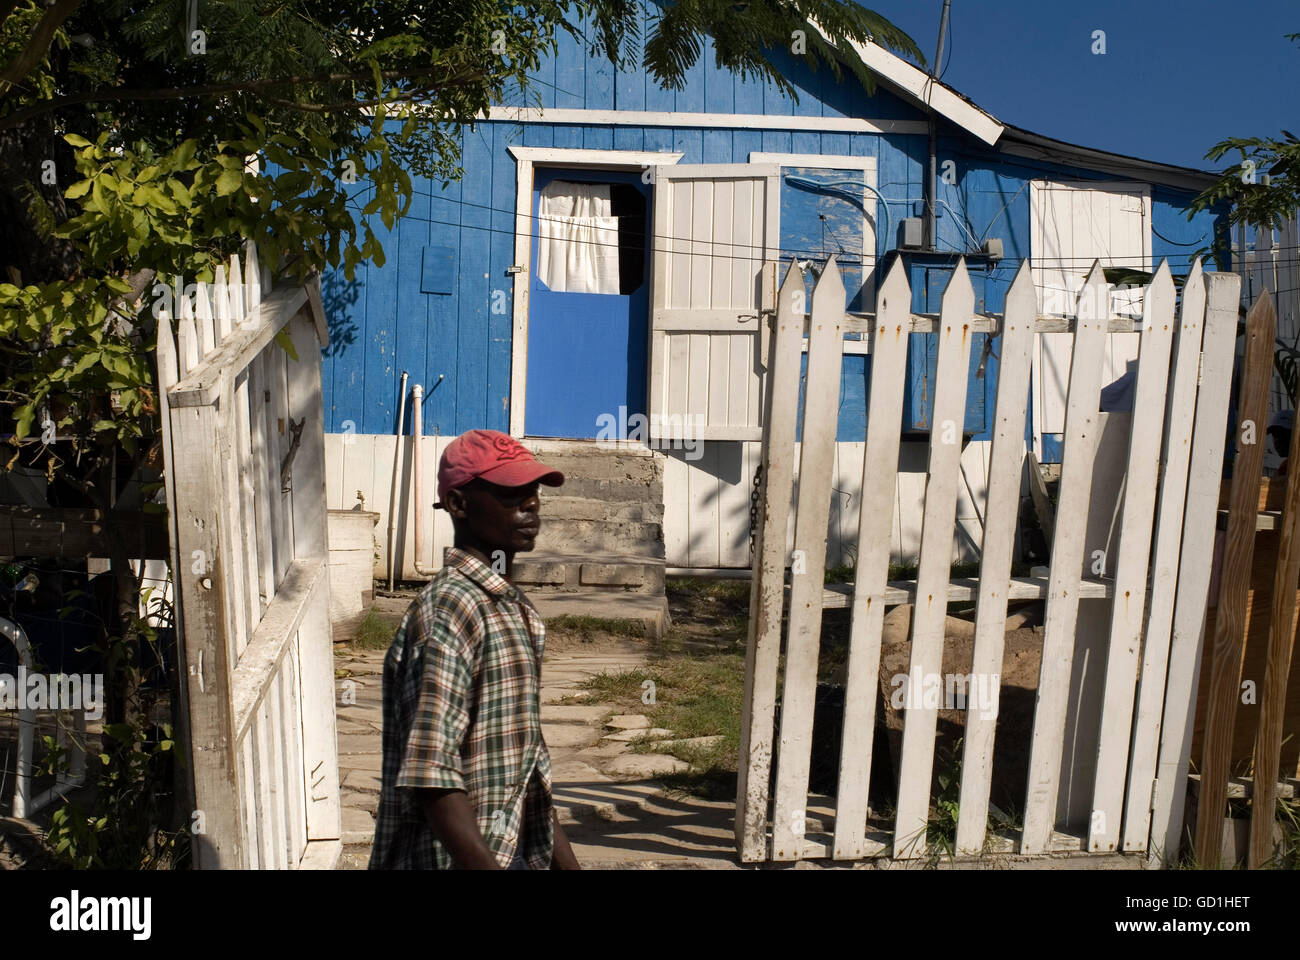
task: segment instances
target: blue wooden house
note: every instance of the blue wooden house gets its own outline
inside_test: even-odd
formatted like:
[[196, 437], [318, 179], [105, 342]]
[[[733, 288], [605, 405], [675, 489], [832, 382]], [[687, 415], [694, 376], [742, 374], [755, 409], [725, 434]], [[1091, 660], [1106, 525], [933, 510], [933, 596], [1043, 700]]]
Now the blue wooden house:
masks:
[[[640, 67], [620, 71], [561, 34], [559, 51], [538, 69], [532, 92], [494, 107], [462, 136], [464, 179], [446, 186], [417, 179], [412, 211], [383, 236], [387, 263], [361, 265], [353, 282], [332, 274], [324, 283], [334, 341], [325, 359], [324, 394], [331, 507], [348, 509], [360, 500], [381, 514], [378, 571], [388, 566], [384, 535], [392, 507], [395, 576], [411, 576], [414, 504], [433, 493], [411, 491], [409, 440], [398, 445], [404, 371], [422, 390], [423, 473], [432, 477], [443, 442], [480, 426], [509, 432], [564, 463], [577, 480], [601, 457], [648, 457], [656, 466], [640, 513], [592, 513], [579, 503], [561, 503], [552, 553], [638, 554], [629, 543], [603, 537], [601, 523], [650, 538], [646, 561], [672, 567], [719, 568], [749, 565], [750, 499], [761, 431], [762, 311], [773, 306], [776, 283], [793, 261], [811, 282], [827, 256], [835, 255], [848, 285], [847, 311], [873, 311], [877, 276], [897, 256], [910, 270], [916, 313], [934, 313], [956, 259], [966, 257], [981, 311], [998, 312], [1015, 271], [1029, 258], [1046, 313], [1066, 313], [1092, 261], [1150, 269], [1166, 257], [1177, 275], [1227, 227], [1222, 211], [1187, 219], [1185, 208], [1211, 175], [1068, 144], [1007, 125], [917, 67], [872, 44], [843, 52], [861, 59], [878, 80], [872, 95], [846, 70], [840, 80], [791, 56], [777, 60], [799, 99], [716, 68], [708, 42], [682, 91], [663, 91]], [[831, 561], [852, 561], [871, 359], [848, 341], [842, 368]], [[894, 525], [894, 556], [915, 555], [934, 364], [932, 338], [917, 334], [912, 345], [904, 430], [917, 441], [904, 449]], [[968, 481], [958, 513], [966, 536], [954, 544], [955, 556], [975, 553], [998, 357], [994, 339], [973, 352], [963, 459]], [[1047, 339], [1035, 361], [1028, 445], [1043, 463], [1058, 459], [1068, 354]], [[1115, 334], [1108, 359], [1113, 380], [1136, 353], [1135, 334]], [[424, 522], [437, 564], [451, 527], [425, 509]], [[610, 477], [595, 469], [571, 498], [593, 496]], [[1137, 296], [1118, 291], [1115, 310], [1138, 309]], [[610, 435], [631, 441], [611, 452]]]

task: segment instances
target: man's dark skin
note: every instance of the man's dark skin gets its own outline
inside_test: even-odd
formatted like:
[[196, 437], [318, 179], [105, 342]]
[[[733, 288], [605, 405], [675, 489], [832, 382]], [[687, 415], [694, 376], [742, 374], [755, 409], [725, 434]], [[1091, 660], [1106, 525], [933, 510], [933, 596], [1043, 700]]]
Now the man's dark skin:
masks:
[[[514, 553], [532, 551], [540, 528], [538, 482], [519, 487], [502, 487], [477, 478], [444, 495], [443, 505], [451, 515], [455, 529], [454, 545], [501, 572], [500, 558], [504, 557], [504, 578], [512, 582]], [[416, 792], [419, 802], [432, 829], [460, 869], [501, 869], [478, 827], [473, 806], [464, 790], [425, 790]], [[581, 869], [569, 843], [553, 811], [554, 849], [551, 869]]]

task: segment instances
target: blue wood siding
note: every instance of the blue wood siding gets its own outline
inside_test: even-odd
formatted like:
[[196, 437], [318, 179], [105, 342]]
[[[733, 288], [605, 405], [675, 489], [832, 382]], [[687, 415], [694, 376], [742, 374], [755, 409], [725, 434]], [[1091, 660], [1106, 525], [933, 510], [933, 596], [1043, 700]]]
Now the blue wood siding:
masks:
[[[351, 283], [338, 270], [324, 277], [324, 294], [332, 328], [323, 377], [327, 432], [391, 433], [395, 430], [401, 372], [425, 389], [424, 432], [454, 434], [476, 427], [508, 430], [510, 405], [514, 236], [517, 169], [508, 146], [683, 152], [681, 163], [745, 163], [753, 151], [872, 157], [877, 161], [877, 187], [888, 213], [877, 212], [877, 264], [896, 246], [898, 225], [923, 197], [927, 143], [925, 135], [616, 125], [482, 122], [461, 132], [463, 181], [445, 186], [414, 177], [415, 196], [409, 215], [387, 232], [377, 220], [371, 223], [385, 246], [385, 264], [360, 264]], [[797, 102], [770, 83], [742, 80], [717, 68], [708, 38], [683, 91], [661, 89], [639, 65], [616, 70], [561, 33], [558, 52], [540, 63], [529, 95], [506, 94], [506, 105], [588, 109], [922, 120], [921, 112], [881, 88], [870, 98], [847, 71], [839, 84], [827, 69], [812, 73], [800, 59], [782, 55], [777, 61], [801, 94]], [[1001, 238], [1006, 259], [989, 267], [972, 267], [986, 312], [1000, 312], [1015, 271], [1030, 252], [1030, 179], [1116, 179], [1110, 174], [1000, 154], [944, 124], [939, 141], [939, 163], [954, 161], [954, 183], [939, 180], [937, 246], [940, 253], [969, 253], [986, 238]], [[1152, 207], [1154, 261], [1167, 256], [1176, 275], [1187, 272], [1193, 252], [1211, 244], [1224, 219], [1220, 213], [1202, 213], [1189, 222], [1183, 210], [1192, 194], [1155, 186]], [[864, 440], [870, 357], [844, 357], [838, 440]], [[996, 341], [982, 377], [972, 380], [966, 427], [978, 439], [986, 439], [997, 374]], [[438, 247], [454, 250], [454, 269], [445, 293], [423, 291], [425, 250]], [[908, 395], [919, 423], [924, 417], [925, 350], [917, 350]], [[935, 312], [945, 279], [931, 265], [916, 294], [924, 311]], [[781, 243], [787, 256], [808, 246], [808, 232], [783, 217]], [[362, 182], [352, 189], [359, 208], [370, 198]], [[642, 5], [648, 30], [658, 10], [650, 1]]]

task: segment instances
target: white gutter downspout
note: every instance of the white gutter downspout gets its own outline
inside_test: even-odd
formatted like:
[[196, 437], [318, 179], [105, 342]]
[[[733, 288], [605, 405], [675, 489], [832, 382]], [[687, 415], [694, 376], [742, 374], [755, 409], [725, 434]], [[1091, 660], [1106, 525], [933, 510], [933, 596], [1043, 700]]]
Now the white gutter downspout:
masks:
[[390, 493], [387, 541], [388, 573], [388, 588], [391, 593], [394, 586], [395, 571], [398, 565], [394, 557], [396, 521], [398, 500], [397, 494], [401, 470], [401, 450], [404, 440], [404, 416], [408, 375], [407, 371], [402, 371], [399, 398], [399, 414]]
[[423, 577], [432, 578], [437, 572], [437, 568], [424, 566], [424, 531], [423, 514], [425, 501], [422, 480], [422, 459], [421, 452], [422, 430], [422, 385], [416, 384], [412, 389], [412, 401], [413, 471], [413, 479], [415, 506], [414, 518], [415, 526], [414, 555], [414, 567], [417, 574]]

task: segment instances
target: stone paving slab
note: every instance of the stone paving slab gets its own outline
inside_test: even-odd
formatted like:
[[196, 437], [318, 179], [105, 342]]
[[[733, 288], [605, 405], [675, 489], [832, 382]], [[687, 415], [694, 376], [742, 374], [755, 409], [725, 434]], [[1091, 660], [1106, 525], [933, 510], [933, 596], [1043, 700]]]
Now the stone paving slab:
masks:
[[624, 730], [599, 737], [602, 742], [630, 742], [641, 739], [658, 740], [664, 740], [673, 737], [673, 731], [665, 728], [648, 728]]
[[606, 722], [606, 727], [625, 730], [647, 729], [651, 727], [651, 722], [648, 717], [638, 714], [621, 714], [609, 718]]
[[582, 705], [555, 705], [543, 704], [540, 708], [540, 716], [543, 724], [564, 723], [592, 723], [601, 720], [609, 711], [609, 707], [604, 704]]

